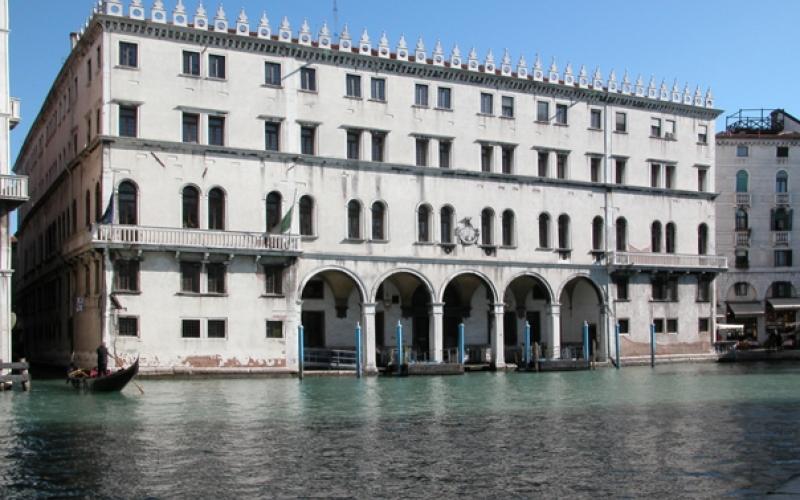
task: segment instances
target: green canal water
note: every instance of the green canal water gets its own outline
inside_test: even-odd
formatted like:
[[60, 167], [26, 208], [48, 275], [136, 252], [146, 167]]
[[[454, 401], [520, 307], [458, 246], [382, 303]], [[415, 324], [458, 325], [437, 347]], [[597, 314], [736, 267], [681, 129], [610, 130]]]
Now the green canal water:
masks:
[[131, 386], [118, 395], [79, 394], [60, 381], [34, 381], [32, 393], [0, 393], [0, 497], [159, 498], [351, 497], [363, 498], [451, 497], [688, 497], [761, 496], [800, 472], [800, 365], [735, 365], [697, 364], [548, 374], [484, 373], [450, 377], [356, 379], [352, 378], [155, 380], [139, 379], [144, 395]]

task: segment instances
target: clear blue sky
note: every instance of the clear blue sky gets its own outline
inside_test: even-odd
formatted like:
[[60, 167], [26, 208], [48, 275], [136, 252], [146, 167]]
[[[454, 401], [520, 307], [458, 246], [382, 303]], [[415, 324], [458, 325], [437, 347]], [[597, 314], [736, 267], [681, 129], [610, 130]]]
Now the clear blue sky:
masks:
[[[730, 112], [743, 107], [781, 107], [800, 115], [797, 91], [798, 71], [794, 41], [800, 15], [800, 2], [793, 0], [675, 0], [668, 2], [636, 2], [629, 0], [496, 0], [492, 1], [394, 0], [338, 0], [340, 24], [348, 23], [355, 38], [366, 26], [375, 41], [385, 29], [393, 47], [402, 32], [412, 45], [423, 34], [429, 52], [439, 37], [447, 52], [457, 42], [465, 55], [475, 45], [482, 60], [490, 47], [499, 58], [505, 48], [510, 48], [514, 65], [522, 52], [531, 64], [537, 51], [547, 66], [555, 56], [561, 70], [570, 61], [576, 72], [582, 63], [591, 71], [599, 64], [605, 76], [614, 67], [620, 78], [627, 67], [633, 79], [640, 72], [647, 82], [651, 73], [671, 85], [676, 77], [682, 89], [685, 82], [714, 90], [717, 107]], [[10, 0], [11, 94], [22, 99], [23, 121], [12, 134], [12, 160], [15, 156], [57, 72], [69, 51], [69, 32], [80, 29], [96, 1], [92, 0]], [[294, 32], [307, 17], [315, 34], [324, 19], [332, 25], [332, 0], [229, 0], [224, 3], [229, 19], [235, 19], [241, 7], [245, 7], [254, 26], [265, 8], [275, 30], [284, 14], [290, 18]], [[213, 15], [218, 1], [205, 0], [206, 9]], [[193, 14], [197, 0], [183, 0]], [[169, 13], [177, 0], [164, 0]], [[153, 0], [143, 1], [149, 9]], [[724, 126], [724, 114], [717, 126]]]

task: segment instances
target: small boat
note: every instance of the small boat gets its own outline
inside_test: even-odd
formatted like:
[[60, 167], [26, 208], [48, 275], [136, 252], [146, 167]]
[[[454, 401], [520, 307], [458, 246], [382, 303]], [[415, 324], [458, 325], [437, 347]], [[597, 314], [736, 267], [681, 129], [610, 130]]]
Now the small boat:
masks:
[[92, 377], [85, 376], [85, 372], [81, 371], [68, 375], [68, 381], [75, 389], [82, 389], [94, 392], [111, 392], [120, 391], [138, 374], [139, 364], [138, 357], [135, 362], [128, 367], [104, 376]]

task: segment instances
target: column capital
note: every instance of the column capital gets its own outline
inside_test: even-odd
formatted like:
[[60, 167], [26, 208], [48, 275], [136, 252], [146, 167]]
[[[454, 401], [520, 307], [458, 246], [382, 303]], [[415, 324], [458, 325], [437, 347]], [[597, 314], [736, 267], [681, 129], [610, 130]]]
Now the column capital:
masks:
[[377, 304], [375, 303], [362, 303], [362, 309], [365, 315], [366, 314], [370, 314], [374, 315], [376, 311], [376, 308]]
[[431, 308], [431, 313], [436, 315], [440, 315], [443, 314], [444, 303], [432, 303], [430, 304]]
[[494, 314], [503, 314], [505, 309], [505, 303], [499, 302], [501, 303], [495, 303], [493, 304], [493, 308]]
[[556, 315], [560, 314], [560, 310], [561, 304], [559, 303], [553, 303], [548, 305], [548, 313], [552, 315]]

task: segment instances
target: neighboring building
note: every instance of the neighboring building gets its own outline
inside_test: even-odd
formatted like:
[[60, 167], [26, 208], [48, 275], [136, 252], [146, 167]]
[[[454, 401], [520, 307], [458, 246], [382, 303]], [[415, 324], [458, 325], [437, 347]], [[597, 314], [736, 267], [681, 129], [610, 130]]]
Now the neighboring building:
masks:
[[714, 253], [714, 145], [708, 139], [718, 113], [709, 94], [629, 79], [551, 67], [489, 56], [480, 64], [474, 50], [464, 58], [456, 47], [447, 57], [439, 44], [429, 53], [421, 39], [412, 50], [402, 37], [392, 52], [385, 34], [375, 44], [366, 32], [354, 41], [345, 28], [335, 44], [326, 25], [313, 37], [307, 22], [294, 34], [285, 18], [274, 34], [265, 14], [253, 31], [244, 12], [231, 22], [220, 8], [210, 20], [202, 6], [190, 17], [181, 1], [169, 13], [159, 0], [148, 13], [138, 0], [126, 8], [117, 0], [107, 0], [89, 21], [58, 76], [15, 166], [34, 180], [33, 202], [22, 210], [18, 244], [25, 278], [18, 286], [30, 356], [40, 362], [66, 364], [74, 351], [77, 363], [90, 366], [101, 337], [126, 359], [141, 354], [143, 370], [297, 370], [297, 328], [302, 322], [309, 359], [326, 362], [336, 349], [352, 350], [359, 322], [369, 371], [391, 359], [398, 321], [413, 360], [452, 360], [461, 321], [472, 361], [490, 361], [498, 367], [519, 359], [525, 320], [548, 357], [574, 356], [581, 351], [583, 322], [587, 322], [601, 359], [614, 350], [613, 324], [621, 323], [624, 357], [649, 354], [649, 323], [656, 324], [659, 354], [709, 353], [714, 321], [713, 279], [727, 264]]
[[13, 210], [27, 200], [28, 185], [26, 177], [11, 174], [10, 163], [10, 132], [20, 121], [20, 102], [10, 97], [9, 72], [9, 12], [7, 0], [0, 0], [0, 361], [12, 361], [12, 341], [11, 332], [13, 325], [11, 310], [12, 278], [13, 273], [11, 239], [10, 215]]
[[726, 118], [726, 130], [716, 135], [718, 180], [717, 189], [720, 193], [717, 205], [717, 232], [718, 250], [731, 261], [730, 271], [718, 280], [718, 298], [724, 306], [725, 323], [744, 325], [744, 338], [765, 342], [770, 333], [790, 333], [796, 329], [796, 312], [800, 307], [800, 266], [793, 258], [793, 251], [797, 246], [798, 234], [793, 228], [793, 211], [800, 203], [797, 193], [800, 162], [800, 121], [783, 110], [739, 110]]

